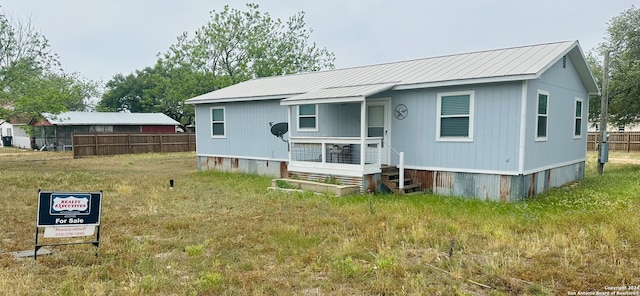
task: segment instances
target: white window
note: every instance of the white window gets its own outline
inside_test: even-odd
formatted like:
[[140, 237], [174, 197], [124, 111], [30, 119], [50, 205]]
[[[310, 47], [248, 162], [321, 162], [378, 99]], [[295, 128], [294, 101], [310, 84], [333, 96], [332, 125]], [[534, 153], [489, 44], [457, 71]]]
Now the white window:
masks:
[[298, 127], [297, 125], [299, 131], [318, 131], [318, 108], [317, 104], [307, 104], [305, 105], [299, 105], [298, 108], [298, 121], [297, 119]]
[[538, 91], [537, 109], [536, 126], [536, 140], [546, 140], [548, 131], [548, 101], [549, 93], [545, 91], [539, 90]]
[[582, 108], [583, 100], [579, 98], [576, 98], [575, 105], [575, 109], [574, 116], [575, 114], [574, 123], [574, 138], [581, 138], [582, 132]]
[[436, 128], [437, 140], [442, 141], [473, 141], [474, 103], [475, 91], [465, 91], [463, 92], [438, 93], [437, 98], [437, 115]]
[[226, 134], [225, 113], [225, 107], [211, 107], [211, 133], [212, 137], [217, 138], [224, 138]]

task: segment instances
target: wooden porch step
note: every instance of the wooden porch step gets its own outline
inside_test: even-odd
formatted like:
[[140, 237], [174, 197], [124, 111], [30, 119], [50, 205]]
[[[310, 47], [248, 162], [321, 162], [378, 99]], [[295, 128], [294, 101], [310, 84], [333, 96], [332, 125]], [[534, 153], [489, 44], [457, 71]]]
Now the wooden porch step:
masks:
[[389, 177], [391, 179], [398, 178], [399, 176], [399, 172], [383, 172], [382, 175], [384, 177]]
[[400, 184], [399, 175], [400, 175], [399, 170], [396, 166], [382, 165], [381, 168], [382, 173], [381, 174], [382, 183], [393, 192], [400, 194], [406, 194], [411, 193], [420, 192], [420, 185], [414, 184], [412, 178], [405, 178], [404, 185], [402, 189], [399, 188], [399, 182]]
[[384, 173], [388, 173], [397, 172], [398, 170], [399, 169], [395, 166], [381, 166], [381, 172]]
[[409, 184], [411, 185], [406, 185], [401, 189], [405, 190], [405, 192], [409, 190], [418, 189], [420, 186], [416, 184]]
[[[404, 183], [405, 187], [407, 185], [413, 184], [413, 180], [410, 178], [405, 178]], [[399, 185], [400, 182], [399, 179], [391, 179], [390, 182], [394, 184]]]

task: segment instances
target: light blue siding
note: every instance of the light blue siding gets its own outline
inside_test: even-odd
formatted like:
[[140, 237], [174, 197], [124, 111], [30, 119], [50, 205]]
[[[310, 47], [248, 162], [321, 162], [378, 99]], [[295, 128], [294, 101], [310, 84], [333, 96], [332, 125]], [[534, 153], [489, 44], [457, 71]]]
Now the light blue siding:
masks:
[[[244, 102], [217, 104], [202, 104], [196, 105], [196, 120], [197, 154], [207, 156], [231, 156], [241, 158], [272, 159], [284, 160], [288, 159], [287, 143], [271, 134], [269, 122], [287, 122], [287, 107], [279, 105], [279, 100]], [[211, 138], [211, 107], [225, 107], [225, 118], [226, 138]], [[285, 139], [291, 134], [287, 132]]]
[[[392, 138], [391, 143], [396, 150], [405, 152], [405, 160], [408, 167], [416, 168], [458, 171], [489, 171], [513, 174], [517, 173], [518, 165], [520, 108], [522, 85], [520, 81], [511, 83], [498, 83], [419, 90], [404, 91], [391, 93], [393, 106], [400, 104], [407, 105], [410, 114], [403, 120], [393, 118], [391, 130]], [[438, 92], [475, 91], [473, 142], [448, 142], [436, 140], [437, 100]], [[392, 163], [397, 164], [397, 155], [392, 155]]]
[[[539, 78], [528, 82], [527, 99], [527, 126], [526, 131], [524, 172], [534, 172], [546, 168], [555, 167], [561, 164], [567, 164], [586, 158], [586, 139], [588, 108], [588, 93], [573, 66], [571, 59], [567, 55], [566, 62], [566, 68], [564, 68], [562, 58]], [[537, 96], [538, 90], [549, 92], [548, 101], [548, 132], [546, 141], [536, 141], [536, 118]], [[574, 140], [575, 102], [576, 98], [582, 98], [582, 137]]]
[[292, 135], [302, 137], [360, 137], [360, 125], [359, 121], [361, 109], [361, 103], [346, 103], [344, 104], [320, 104], [318, 107], [318, 132], [311, 132], [305, 131], [299, 132], [297, 129], [297, 106], [292, 106], [292, 129], [290, 129]]

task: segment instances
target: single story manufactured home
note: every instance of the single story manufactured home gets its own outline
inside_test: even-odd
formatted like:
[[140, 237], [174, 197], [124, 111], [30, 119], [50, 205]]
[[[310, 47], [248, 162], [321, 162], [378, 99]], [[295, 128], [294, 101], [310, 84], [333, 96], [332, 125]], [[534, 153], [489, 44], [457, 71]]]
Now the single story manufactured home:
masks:
[[[446, 195], [466, 196], [495, 200], [519, 200], [582, 178], [585, 172], [588, 96], [600, 93], [577, 40], [443, 56], [368, 66], [254, 79], [189, 99], [186, 103], [195, 105], [198, 166], [200, 170], [217, 169], [314, 180], [334, 178], [345, 184], [359, 185], [362, 191], [396, 190], [411, 187]], [[398, 168], [402, 181], [389, 182], [388, 165]]]
[[57, 114], [43, 113], [40, 120], [32, 123], [36, 149], [44, 146], [53, 150], [60, 150], [72, 148], [72, 133], [175, 133], [180, 123], [162, 113], [132, 113], [110, 112], [86, 112], [73, 111]]

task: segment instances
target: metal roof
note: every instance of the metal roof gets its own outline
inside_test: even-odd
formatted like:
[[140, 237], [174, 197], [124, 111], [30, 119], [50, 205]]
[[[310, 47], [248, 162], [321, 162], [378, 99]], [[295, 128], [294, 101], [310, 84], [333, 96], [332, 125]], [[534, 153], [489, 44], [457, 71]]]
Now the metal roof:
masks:
[[390, 89], [396, 84], [394, 83], [382, 83], [384, 84], [363, 85], [336, 87], [325, 88], [294, 96], [287, 99], [282, 100], [282, 105], [295, 104], [300, 101], [304, 101], [307, 104], [316, 103], [316, 100], [321, 100], [326, 104], [328, 99], [335, 99], [341, 102], [356, 101], [363, 101], [365, 97]]
[[41, 114], [53, 125], [179, 125], [179, 123], [166, 115], [162, 113], [131, 113], [109, 112], [84, 112], [72, 111], [58, 114], [45, 113]]
[[[189, 99], [186, 103], [191, 104], [292, 98], [282, 104], [291, 104], [297, 100], [307, 100], [320, 94], [327, 94], [326, 99], [337, 98], [337, 93], [328, 89], [337, 89], [344, 90], [348, 87], [386, 84], [393, 82], [391, 89], [409, 89], [480, 83], [537, 79], [552, 65], [566, 55], [570, 57], [589, 93], [600, 93], [577, 40], [560, 42], [476, 52], [421, 59], [360, 67], [260, 78], [243, 82]], [[365, 95], [352, 92], [350, 97]]]

